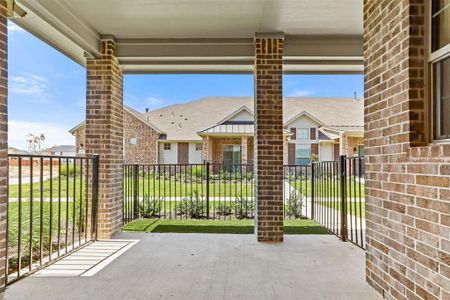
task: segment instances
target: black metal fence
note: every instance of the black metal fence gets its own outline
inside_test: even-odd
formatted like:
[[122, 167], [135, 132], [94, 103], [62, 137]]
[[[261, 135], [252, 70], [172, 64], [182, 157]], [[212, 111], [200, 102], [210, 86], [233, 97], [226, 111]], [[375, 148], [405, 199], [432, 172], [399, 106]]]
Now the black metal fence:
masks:
[[98, 156], [92, 157], [78, 157], [34, 155], [11, 155], [9, 157], [8, 199], [7, 246], [7, 284], [11, 283], [69, 254], [80, 247], [89, 243], [95, 239], [96, 231], [96, 214], [98, 194], [98, 175], [99, 161]]
[[[253, 219], [255, 209], [253, 164], [233, 165], [207, 162], [202, 164], [180, 164], [124, 165], [124, 187], [123, 224], [139, 218], [198, 219]], [[334, 234], [359, 246], [364, 248], [365, 230], [364, 167], [364, 157], [341, 157], [339, 161], [314, 162], [310, 165], [284, 165], [283, 187], [284, 215], [285, 219], [309, 218], [315, 220]]]
[[138, 218], [158, 218], [181, 219], [195, 218], [216, 219], [241, 219], [254, 218], [254, 188], [253, 165], [247, 164], [232, 165], [207, 162], [203, 164], [180, 164], [124, 165], [124, 187], [123, 220], [124, 224]]
[[312, 164], [312, 187], [311, 208], [312, 214], [311, 218], [333, 233], [340, 237], [344, 241], [349, 241], [362, 248], [365, 248], [365, 202], [364, 179], [364, 157], [351, 157], [341, 156], [339, 161], [316, 162]]

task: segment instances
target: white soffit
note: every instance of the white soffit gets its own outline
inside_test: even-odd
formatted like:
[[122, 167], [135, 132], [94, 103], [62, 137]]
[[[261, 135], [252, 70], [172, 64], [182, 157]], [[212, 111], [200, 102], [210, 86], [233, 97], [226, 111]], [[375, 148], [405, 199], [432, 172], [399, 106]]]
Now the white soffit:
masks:
[[253, 39], [255, 32], [284, 32], [286, 37], [284, 50], [285, 72], [362, 72], [363, 39], [362, 12], [363, 0], [226, 0], [75, 0], [15, 0], [29, 13], [26, 17], [13, 20], [18, 24], [75, 60], [81, 64], [85, 64], [85, 55], [98, 55], [98, 43], [103, 35], [113, 35], [118, 41], [117, 51], [119, 60], [125, 71], [133, 73], [154, 72], [219, 72], [244, 73], [252, 71], [254, 50]]

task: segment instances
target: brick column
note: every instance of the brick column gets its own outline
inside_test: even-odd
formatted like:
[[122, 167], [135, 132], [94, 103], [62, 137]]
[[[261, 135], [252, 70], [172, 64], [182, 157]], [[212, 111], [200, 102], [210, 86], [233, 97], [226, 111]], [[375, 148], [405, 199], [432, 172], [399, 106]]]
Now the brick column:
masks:
[[283, 134], [282, 111], [282, 72], [283, 38], [282, 34], [276, 35], [257, 34], [255, 38], [255, 64], [254, 68], [255, 86], [255, 168], [255, 192], [257, 201], [256, 230], [258, 241], [277, 242], [283, 242]]
[[122, 71], [115, 56], [115, 42], [111, 39], [101, 41], [101, 53], [99, 57], [87, 60], [87, 93], [86, 116], [86, 155], [100, 154], [100, 163], [98, 219], [98, 238], [109, 238], [121, 229], [122, 219], [123, 181], [122, 175], [123, 161], [123, 102]]
[[348, 139], [347, 135], [340, 133], [339, 136], [339, 143], [340, 155], [347, 155]]
[[202, 139], [202, 160], [205, 161], [210, 161], [211, 159], [211, 138], [208, 136], [204, 136]]
[[2, 299], [4, 294], [5, 288], [6, 252], [6, 235], [7, 206], [8, 162], [7, 152], [8, 146], [7, 142], [8, 138], [7, 134], [8, 130], [7, 107], [7, 80], [8, 76], [7, 69], [7, 16], [6, 1], [0, 0], [0, 299]]
[[248, 137], [246, 136], [242, 136], [241, 139], [241, 163], [243, 164], [247, 164], [248, 160]]

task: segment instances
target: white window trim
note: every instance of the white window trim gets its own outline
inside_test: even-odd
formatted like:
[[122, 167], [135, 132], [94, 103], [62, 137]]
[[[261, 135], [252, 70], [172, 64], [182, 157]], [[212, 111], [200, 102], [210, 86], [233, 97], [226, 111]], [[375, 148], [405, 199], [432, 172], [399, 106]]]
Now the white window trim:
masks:
[[[297, 164], [297, 159], [300, 158], [308, 158], [310, 161], [311, 163], [312, 154], [311, 143], [297, 143], [295, 149], [295, 161]], [[309, 146], [309, 151], [310, 155], [308, 157], [306, 156], [298, 156], [297, 153], [297, 147], [298, 145], [302, 145]]]
[[[296, 128], [296, 141], [306, 141], [310, 140], [310, 130], [311, 130], [310, 128], [300, 127], [301, 128]], [[299, 134], [298, 134], [300, 130], [307, 130], [307, 138], [305, 139], [299, 139]]]
[[432, 10], [431, 4], [427, 0], [428, 5], [426, 5], [426, 14], [428, 30], [427, 29], [428, 36], [427, 40], [428, 52], [428, 61], [429, 65], [431, 82], [430, 86], [431, 94], [431, 115], [430, 113], [431, 121], [431, 131], [432, 141], [435, 143], [450, 143], [450, 137], [444, 136], [440, 134], [440, 122], [436, 122], [435, 116], [440, 114], [440, 111], [436, 112], [435, 109], [436, 106], [440, 109], [440, 105], [436, 105], [435, 101], [440, 98], [440, 94], [441, 88], [439, 81], [437, 85], [435, 90], [434, 68], [436, 64], [438, 75], [436, 76], [440, 76], [440, 67], [439, 63], [446, 59], [450, 57], [450, 44], [448, 44], [439, 49], [435, 51], [432, 51], [432, 14], [431, 16]]
[[[172, 146], [171, 143], [163, 143], [163, 150], [166, 151], [171, 151], [172, 150]], [[164, 148], [166, 147], [164, 146], [169, 145], [169, 149]]]

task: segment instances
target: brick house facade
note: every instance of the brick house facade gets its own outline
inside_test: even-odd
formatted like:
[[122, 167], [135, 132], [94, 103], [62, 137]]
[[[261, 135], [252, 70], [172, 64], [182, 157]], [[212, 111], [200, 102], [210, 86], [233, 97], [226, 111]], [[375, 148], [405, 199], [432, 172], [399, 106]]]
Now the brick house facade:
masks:
[[[139, 113], [126, 106], [123, 115], [124, 120], [123, 139], [124, 163], [127, 164], [154, 164], [158, 162], [158, 142], [160, 135], [160, 130], [138, 115]], [[82, 123], [70, 131], [75, 136], [76, 142], [76, 150], [79, 154], [84, 152], [85, 142], [85, 127], [84, 123]]]
[[450, 145], [446, 143], [433, 143], [430, 131], [430, 91], [428, 82], [429, 66], [428, 60], [427, 13], [426, 1], [415, 1], [411, 0], [391, 1], [382, 0], [370, 1], [364, 2], [365, 68], [365, 127], [367, 230], [367, 282], [387, 299], [450, 299]]

